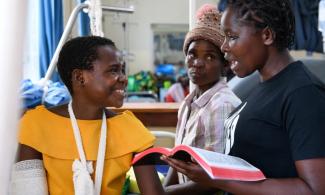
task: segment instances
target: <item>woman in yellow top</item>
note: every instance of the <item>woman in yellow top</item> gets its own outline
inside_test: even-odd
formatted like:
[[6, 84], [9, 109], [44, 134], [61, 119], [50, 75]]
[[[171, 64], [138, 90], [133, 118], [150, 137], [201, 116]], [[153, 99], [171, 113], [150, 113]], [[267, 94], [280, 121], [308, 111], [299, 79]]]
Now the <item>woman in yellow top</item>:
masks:
[[[21, 120], [19, 138], [20, 147], [18, 159], [13, 175], [13, 192], [19, 195], [19, 190], [23, 191], [22, 194], [48, 194], [54, 195], [85, 194], [99, 194], [120, 195], [125, 179], [125, 175], [130, 167], [133, 155], [153, 146], [154, 138], [136, 117], [128, 111], [118, 114], [107, 109], [107, 107], [122, 107], [127, 80], [124, 71], [124, 67], [119, 57], [119, 53], [113, 42], [106, 38], [91, 36], [89, 37], [81, 37], [72, 39], [65, 44], [59, 56], [58, 65], [58, 71], [62, 80], [71, 94], [72, 100], [69, 104], [48, 109], [41, 105], [33, 110], [28, 111]], [[133, 167], [142, 193], [151, 195], [164, 193], [153, 165]], [[32, 173], [32, 177], [26, 173], [32, 169], [37, 169], [44, 166], [46, 178], [42, 184], [33, 185], [35, 181], [39, 182], [43, 172]], [[151, 181], [149, 186], [145, 181]], [[23, 170], [24, 174], [18, 173]], [[23, 174], [24, 178], [19, 178]], [[25, 182], [25, 186], [21, 184]]]

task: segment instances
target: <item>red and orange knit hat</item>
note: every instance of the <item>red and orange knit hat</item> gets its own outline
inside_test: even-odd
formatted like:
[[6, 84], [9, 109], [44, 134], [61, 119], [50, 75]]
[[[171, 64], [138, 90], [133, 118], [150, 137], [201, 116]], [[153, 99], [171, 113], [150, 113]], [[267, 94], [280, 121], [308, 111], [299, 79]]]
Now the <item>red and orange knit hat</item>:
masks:
[[188, 49], [188, 48], [191, 42], [195, 40], [206, 40], [212, 43], [219, 48], [220, 48], [223, 42], [224, 38], [224, 36], [222, 30], [220, 29], [221, 13], [218, 11], [216, 6], [211, 4], [205, 4], [197, 11], [196, 16], [196, 26], [190, 31], [186, 35], [183, 47], [183, 50], [186, 56]]

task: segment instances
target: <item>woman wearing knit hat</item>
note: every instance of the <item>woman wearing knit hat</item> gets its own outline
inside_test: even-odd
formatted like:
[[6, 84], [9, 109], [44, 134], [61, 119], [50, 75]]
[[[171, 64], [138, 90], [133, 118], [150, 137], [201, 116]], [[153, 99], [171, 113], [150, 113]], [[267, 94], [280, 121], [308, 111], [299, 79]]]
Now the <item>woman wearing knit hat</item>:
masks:
[[263, 195], [275, 194], [284, 195], [325, 195], [325, 85], [309, 71], [301, 61], [294, 61], [288, 50], [294, 39], [294, 17], [289, 0], [227, 0], [228, 6], [222, 16], [222, 28], [226, 36], [221, 48], [225, 53], [225, 57], [231, 62], [231, 68], [238, 77], [246, 77], [255, 71], [259, 72], [261, 81], [250, 94], [245, 103], [239, 106], [225, 122], [227, 135], [226, 153], [242, 158], [261, 170], [268, 179], [261, 181], [238, 181], [211, 179], [198, 164], [186, 163], [168, 158], [164, 159], [176, 170], [185, 174], [193, 180], [205, 185], [226, 191], [232, 194]]
[[[197, 22], [196, 27], [186, 34], [183, 50], [186, 56], [186, 62], [188, 66], [188, 74], [190, 79], [195, 85], [195, 89], [185, 98], [180, 107], [178, 114], [178, 122], [176, 132], [176, 138], [175, 145], [184, 144], [200, 148], [204, 148], [218, 152], [224, 153], [224, 120], [231, 111], [240, 104], [240, 101], [228, 87], [225, 80], [222, 76], [224, 68], [227, 64], [220, 49], [224, 37], [220, 29], [220, 21], [221, 15], [214, 5], [204, 4], [197, 13]], [[203, 194], [208, 193], [209, 189], [204, 188], [191, 181], [183, 175], [177, 173], [172, 169], [170, 169], [164, 183], [165, 189], [169, 194]]]

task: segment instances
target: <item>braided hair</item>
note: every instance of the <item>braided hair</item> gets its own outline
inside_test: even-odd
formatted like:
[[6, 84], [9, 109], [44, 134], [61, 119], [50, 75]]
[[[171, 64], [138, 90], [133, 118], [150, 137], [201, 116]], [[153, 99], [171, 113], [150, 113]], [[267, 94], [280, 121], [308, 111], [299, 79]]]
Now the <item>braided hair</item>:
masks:
[[109, 39], [103, 37], [95, 36], [87, 36], [85, 37], [80, 37], [74, 38], [66, 42], [61, 51], [59, 57], [57, 66], [59, 74], [62, 80], [67, 87], [71, 94], [73, 93], [72, 88], [72, 74], [73, 70], [77, 69], [86, 70], [93, 70], [93, 65], [92, 65], [95, 60], [99, 58], [98, 49], [99, 47], [108, 46], [116, 48], [114, 42]]
[[239, 18], [239, 22], [251, 24], [258, 29], [262, 29], [266, 27], [270, 28], [275, 34], [275, 38], [274, 42], [276, 47], [281, 50], [288, 48], [293, 44], [294, 38], [295, 25], [295, 21], [290, 2], [290, 0], [227, 0], [227, 6], [232, 9]]

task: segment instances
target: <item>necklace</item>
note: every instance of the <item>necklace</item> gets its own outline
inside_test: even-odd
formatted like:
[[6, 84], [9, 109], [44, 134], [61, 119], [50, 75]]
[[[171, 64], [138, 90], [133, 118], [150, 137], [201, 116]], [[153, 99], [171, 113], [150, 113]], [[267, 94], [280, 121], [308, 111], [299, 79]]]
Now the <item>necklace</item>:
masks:
[[103, 110], [101, 129], [96, 165], [95, 183], [94, 185], [90, 175], [93, 171], [92, 161], [88, 162], [86, 160], [85, 154], [83, 148], [81, 136], [77, 121], [72, 108], [72, 99], [68, 105], [68, 109], [75, 139], [79, 155], [80, 160], [76, 159], [73, 163], [72, 167], [73, 171], [73, 178], [75, 193], [75, 195], [99, 195], [101, 190], [102, 177], [103, 173], [104, 162], [106, 149], [106, 142], [107, 128], [105, 111]]

